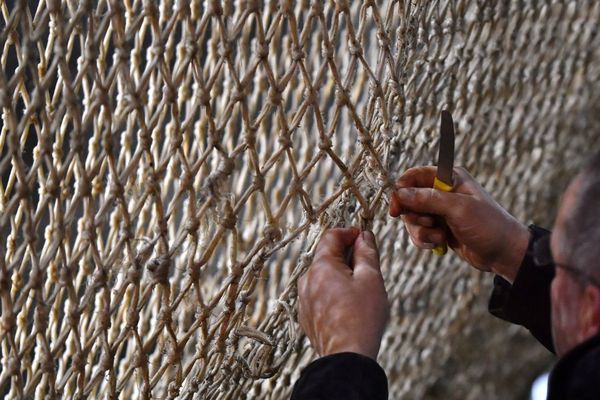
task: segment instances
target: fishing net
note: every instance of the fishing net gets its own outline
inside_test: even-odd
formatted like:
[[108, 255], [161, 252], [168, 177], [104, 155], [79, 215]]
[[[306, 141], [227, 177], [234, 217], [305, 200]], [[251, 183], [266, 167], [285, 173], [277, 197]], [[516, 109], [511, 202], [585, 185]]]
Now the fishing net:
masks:
[[315, 357], [296, 320], [296, 280], [308, 267], [315, 242], [326, 227], [352, 225], [375, 230], [393, 311], [379, 359], [389, 376], [391, 398], [507, 398], [523, 393], [527, 379], [547, 362], [540, 348], [526, 339], [522, 331], [496, 322], [484, 312], [490, 280], [450, 255], [438, 258], [412, 247], [400, 223], [385, 216], [391, 183], [407, 167], [435, 162], [440, 109], [449, 108], [457, 124], [457, 157], [500, 202], [522, 220], [550, 225], [560, 192], [591, 146], [598, 144], [597, 92], [600, 61], [600, 3], [593, 1], [293, 1], [49, 0], [0, 2], [0, 105], [2, 112], [0, 139], [0, 246], [1, 356], [0, 393], [7, 398], [204, 399], [286, 399], [302, 367]]

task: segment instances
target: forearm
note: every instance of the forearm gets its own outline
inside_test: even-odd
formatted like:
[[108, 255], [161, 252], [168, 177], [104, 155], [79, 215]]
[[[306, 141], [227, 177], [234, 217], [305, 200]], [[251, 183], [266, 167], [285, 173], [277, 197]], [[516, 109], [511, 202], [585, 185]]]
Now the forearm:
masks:
[[497, 261], [490, 266], [491, 271], [502, 277], [507, 281], [512, 284], [515, 280], [519, 270], [525, 258], [531, 236], [529, 229], [524, 225], [519, 222], [507, 213], [508, 219], [512, 221], [512, 228], [506, 229], [503, 240], [506, 244], [503, 255], [498, 257]]

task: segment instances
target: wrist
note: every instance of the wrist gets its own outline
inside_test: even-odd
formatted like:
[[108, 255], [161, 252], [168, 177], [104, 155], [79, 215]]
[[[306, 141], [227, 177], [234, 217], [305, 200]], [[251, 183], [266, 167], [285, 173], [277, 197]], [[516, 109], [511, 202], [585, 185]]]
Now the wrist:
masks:
[[357, 344], [347, 344], [343, 345], [337, 346], [332, 346], [328, 349], [324, 351], [321, 355], [323, 357], [334, 354], [343, 353], [354, 353], [362, 355], [370, 358], [377, 361], [377, 357], [379, 350], [379, 346], [368, 346]]
[[515, 225], [513, 229], [511, 229], [505, 241], [506, 245], [503, 257], [491, 268], [494, 273], [501, 276], [512, 284], [514, 281], [517, 275], [523, 260], [527, 251], [531, 235], [529, 229], [524, 225], [515, 220]]

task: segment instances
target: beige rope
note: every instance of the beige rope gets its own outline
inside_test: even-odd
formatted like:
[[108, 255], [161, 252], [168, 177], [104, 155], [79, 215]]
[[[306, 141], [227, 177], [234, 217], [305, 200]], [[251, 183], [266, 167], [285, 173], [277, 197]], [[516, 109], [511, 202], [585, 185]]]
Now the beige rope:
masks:
[[519, 218], [549, 225], [559, 192], [590, 146], [599, 145], [595, 104], [600, 61], [598, 29], [600, 5], [593, 1], [500, 2], [480, 0], [434, 1], [294, 1], [104, 0], [97, 1], [0, 1], [0, 105], [3, 114], [0, 135], [0, 349], [0, 394], [8, 398], [206, 399], [287, 398], [300, 370], [314, 357], [295, 320], [296, 281], [310, 263], [312, 247], [324, 227], [351, 224], [375, 230], [380, 244], [386, 282], [394, 310], [379, 359], [389, 375], [392, 398], [499, 398], [514, 397], [529, 378], [519, 369], [528, 361], [531, 371], [545, 361], [529, 342], [486, 316], [483, 303], [490, 283], [452, 257], [436, 259], [411, 247], [399, 223], [386, 217], [386, 195], [395, 177], [406, 167], [434, 162], [439, 111], [448, 107], [457, 121], [457, 159]]

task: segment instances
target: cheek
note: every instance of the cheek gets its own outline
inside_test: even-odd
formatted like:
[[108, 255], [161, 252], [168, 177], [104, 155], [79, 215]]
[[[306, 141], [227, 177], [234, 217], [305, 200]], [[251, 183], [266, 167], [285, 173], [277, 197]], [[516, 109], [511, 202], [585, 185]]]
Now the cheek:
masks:
[[551, 287], [551, 317], [552, 327], [555, 331], [561, 324], [560, 317], [560, 296], [558, 295], [560, 292], [560, 287], [561, 283], [558, 278], [555, 277], [552, 282]]
[[551, 304], [553, 312], [558, 312], [566, 301], [566, 297], [568, 293], [568, 287], [566, 280], [558, 273], [552, 281], [551, 286]]
[[559, 355], [564, 353], [573, 346], [573, 338], [576, 331], [577, 323], [577, 316], [574, 311], [576, 308], [576, 300], [573, 294], [574, 289], [567, 279], [563, 276], [557, 274], [552, 283], [551, 288], [552, 331], [556, 349]]

